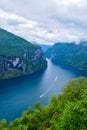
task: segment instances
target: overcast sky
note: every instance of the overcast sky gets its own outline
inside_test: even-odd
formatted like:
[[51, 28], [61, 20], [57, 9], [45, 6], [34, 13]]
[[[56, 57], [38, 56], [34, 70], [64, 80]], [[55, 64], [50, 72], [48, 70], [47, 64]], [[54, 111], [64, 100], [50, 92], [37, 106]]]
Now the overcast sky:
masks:
[[0, 0], [0, 27], [1, 27], [9, 31], [27, 39], [30, 41], [35, 41], [41, 43], [47, 43], [49, 44], [54, 43], [59, 41], [62, 42], [71, 42], [75, 41], [78, 42], [81, 40], [87, 40], [87, 0]]

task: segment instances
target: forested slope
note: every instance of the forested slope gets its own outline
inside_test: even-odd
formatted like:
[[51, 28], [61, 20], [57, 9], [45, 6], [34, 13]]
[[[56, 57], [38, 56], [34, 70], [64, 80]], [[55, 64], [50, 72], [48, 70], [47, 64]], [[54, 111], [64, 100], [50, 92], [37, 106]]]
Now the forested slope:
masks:
[[57, 43], [49, 49], [47, 50], [46, 55], [46, 56], [52, 60], [52, 62], [58, 65], [63, 65], [63, 66], [68, 68], [69, 67], [76, 69], [82, 72], [87, 73], [87, 44], [84, 42], [79, 44], [78, 45], [74, 43]]
[[6, 125], [6, 120], [4, 119], [1, 121], [0, 126], [0, 130], [87, 130], [87, 78], [80, 77], [82, 78], [74, 79], [70, 80], [67, 85], [63, 88], [63, 92], [61, 95], [57, 96], [55, 96], [55, 95], [51, 97], [50, 102], [47, 106], [44, 106], [37, 102], [35, 105], [34, 109], [30, 107], [29, 108], [28, 110], [23, 113], [21, 117], [11, 122], [9, 126]]
[[41, 49], [41, 47], [37, 45], [35, 45], [20, 37], [9, 32], [5, 30], [0, 28], [0, 79], [4, 79], [11, 78], [23, 75], [34, 73], [41, 70], [45, 69], [47, 66], [47, 62], [43, 52]]

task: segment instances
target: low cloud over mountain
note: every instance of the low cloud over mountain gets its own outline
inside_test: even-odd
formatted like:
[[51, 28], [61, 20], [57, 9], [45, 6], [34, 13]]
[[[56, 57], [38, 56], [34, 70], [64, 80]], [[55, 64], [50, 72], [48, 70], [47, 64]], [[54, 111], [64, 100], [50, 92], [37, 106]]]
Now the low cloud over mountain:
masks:
[[78, 42], [80, 40], [87, 40], [87, 29], [86, 31], [87, 25], [87, 7], [86, 9], [87, 1], [85, 0], [75, 0], [77, 1], [69, 0], [36, 0], [38, 1], [30, 0], [22, 0], [24, 1], [18, 0], [13, 1], [11, 0], [1, 0], [0, 3], [0, 26], [6, 29], [29, 40], [30, 41], [35, 41], [45, 43], [53, 43], [59, 41], [65, 41], [69, 42], [74, 41]]

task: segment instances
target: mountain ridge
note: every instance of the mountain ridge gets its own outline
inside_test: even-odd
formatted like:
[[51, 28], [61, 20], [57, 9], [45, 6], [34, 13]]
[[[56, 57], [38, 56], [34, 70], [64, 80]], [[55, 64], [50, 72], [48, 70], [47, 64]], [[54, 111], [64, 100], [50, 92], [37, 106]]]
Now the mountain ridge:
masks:
[[62, 65], [67, 68], [68, 67], [70, 67], [84, 73], [87, 73], [87, 46], [84, 42], [84, 44], [80, 43], [81, 44], [70, 43], [72, 44], [66, 43], [57, 43], [54, 45], [49, 49], [48, 49], [46, 53], [45, 53], [47, 57], [51, 59], [52, 62], [58, 65]]
[[0, 79], [5, 78], [10, 78], [23, 75], [29, 74], [45, 69], [47, 66], [47, 62], [45, 57], [43, 51], [42, 51], [40, 46], [33, 44], [22, 38], [7, 31], [0, 28]]

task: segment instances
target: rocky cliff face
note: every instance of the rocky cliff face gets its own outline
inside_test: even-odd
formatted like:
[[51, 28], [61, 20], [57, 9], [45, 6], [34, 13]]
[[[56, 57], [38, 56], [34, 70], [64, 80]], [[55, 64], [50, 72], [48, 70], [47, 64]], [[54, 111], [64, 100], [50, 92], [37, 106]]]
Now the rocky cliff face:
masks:
[[[29, 74], [45, 69], [47, 65], [47, 62], [42, 50], [41, 49], [39, 46], [33, 45], [29, 43], [27, 42], [27, 46], [22, 49], [19, 50], [22, 52], [21, 55], [19, 55], [18, 48], [20, 48], [20, 44], [22, 44], [21, 42], [17, 47], [17, 49], [15, 48], [15, 49], [17, 53], [16, 53], [13, 55], [11, 55], [11, 51], [14, 51], [14, 48], [10, 49], [12, 47], [11, 42], [13, 43], [14, 41], [14, 39], [16, 39], [15, 42], [17, 42], [16, 36], [14, 36], [13, 41], [9, 40], [10, 41], [10, 45], [6, 44], [6, 41], [4, 40], [6, 45], [2, 44], [3, 43], [2, 39], [0, 42], [1, 48], [3, 45], [3, 49], [5, 49], [6, 49], [5, 54], [4, 52], [3, 54], [4, 50], [2, 52], [0, 55], [0, 79], [9, 78], [15, 77], [23, 75]], [[26, 41], [23, 40], [25, 39], [22, 39], [24, 44], [24, 41], [26, 46]], [[6, 55], [6, 51], [10, 53], [9, 54], [7, 53]], [[8, 35], [10, 34], [6, 32]], [[19, 39], [21, 39], [20, 37]], [[15, 47], [15, 45], [13, 46]], [[13, 37], [13, 34], [12, 35]], [[5, 37], [4, 38], [5, 40]], [[29, 44], [29, 47], [28, 45]]]

